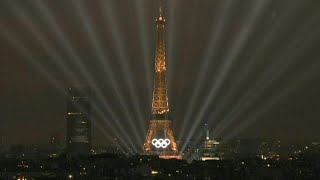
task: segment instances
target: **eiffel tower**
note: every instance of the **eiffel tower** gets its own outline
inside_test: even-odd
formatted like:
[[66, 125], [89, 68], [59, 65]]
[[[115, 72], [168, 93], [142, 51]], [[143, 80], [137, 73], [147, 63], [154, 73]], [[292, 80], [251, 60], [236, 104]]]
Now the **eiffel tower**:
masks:
[[176, 142], [172, 128], [172, 120], [170, 117], [169, 105], [168, 100], [166, 82], [166, 53], [164, 35], [165, 37], [165, 19], [162, 12], [162, 6], [160, 5], [159, 11], [159, 15], [156, 20], [157, 36], [156, 53], [155, 57], [154, 86], [153, 93], [152, 110], [152, 114], [146, 138], [144, 145], [144, 150], [145, 154], [155, 154], [162, 158], [167, 159], [174, 158], [181, 159], [178, 151]]

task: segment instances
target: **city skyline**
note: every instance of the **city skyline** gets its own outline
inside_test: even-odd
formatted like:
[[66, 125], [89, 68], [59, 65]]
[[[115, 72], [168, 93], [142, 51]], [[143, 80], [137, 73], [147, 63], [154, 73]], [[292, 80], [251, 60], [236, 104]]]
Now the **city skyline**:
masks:
[[[320, 132], [317, 128], [320, 124], [318, 111], [320, 98], [319, 92], [320, 68], [319, 60], [320, 26], [317, 22], [320, 16], [317, 8], [320, 4], [315, 1], [302, 3], [298, 1], [246, 1], [242, 3], [235, 1], [193, 1], [165, 1], [165, 10], [168, 17], [168, 28], [166, 41], [168, 65], [168, 94], [170, 101], [170, 110], [174, 116], [174, 128], [177, 140], [186, 140], [199, 137], [204, 123], [209, 122], [211, 134], [220, 138], [266, 137], [279, 139], [286, 142], [319, 140]], [[6, 0], [0, 2], [0, 46], [1, 51], [0, 81], [1, 85], [0, 118], [0, 135], [5, 136], [8, 144], [28, 144], [47, 143], [52, 132], [57, 132], [66, 138], [66, 92], [69, 87], [75, 85], [86, 85], [93, 89], [93, 99], [96, 115], [93, 119], [93, 144], [107, 144], [115, 137], [124, 142], [131, 138], [133, 144], [142, 145], [146, 134], [151, 112], [155, 44], [156, 40], [154, 22], [158, 12], [158, 1], [139, 0], [135, 1], [99, 1], [95, 2], [81, 1], [54, 2], [44, 1], [19, 2]], [[123, 128], [127, 134], [128, 138], [115, 130]]]

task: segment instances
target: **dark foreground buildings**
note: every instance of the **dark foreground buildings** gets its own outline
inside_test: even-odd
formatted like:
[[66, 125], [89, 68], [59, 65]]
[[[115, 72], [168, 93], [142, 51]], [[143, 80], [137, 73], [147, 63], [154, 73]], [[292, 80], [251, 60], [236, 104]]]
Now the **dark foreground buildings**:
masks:
[[[271, 180], [276, 179], [280, 180], [305, 179], [315, 180], [320, 179], [320, 143], [316, 142], [302, 145], [291, 145], [285, 148], [285, 152], [278, 148], [277, 141], [251, 140], [233, 140], [229, 143], [225, 142], [218, 145], [222, 148], [217, 154], [220, 160], [209, 160], [205, 161], [195, 160], [189, 163], [187, 160], [167, 159], [163, 159], [153, 155], [127, 155], [119, 153], [93, 153], [88, 156], [71, 156], [64, 151], [63, 147], [55, 144], [19, 146], [13, 145], [0, 145], [0, 180], [23, 180], [32, 180], [55, 179], [59, 180], [68, 179], [74, 179], [78, 180], [85, 179], [91, 180], [114, 179], [183, 179], [193, 179], [203, 180], [207, 179], [224, 180], [234, 179], [237, 180]], [[252, 147], [252, 148], [242, 148], [241, 142]], [[259, 144], [258, 148], [253, 148], [256, 142]], [[238, 146], [232, 142], [239, 142]], [[279, 154], [279, 156], [274, 156], [274, 154]]]
[[174, 180], [178, 179], [203, 180], [207, 179], [224, 180], [274, 180], [272, 179], [285, 180], [299, 179], [303, 180], [308, 179], [313, 180], [320, 179], [320, 158], [319, 154], [301, 154], [290, 159], [268, 160], [264, 160], [260, 158], [239, 158], [227, 160], [205, 161], [194, 161], [188, 164], [185, 160], [169, 159], [162, 159], [155, 156], [151, 156], [137, 155], [128, 157], [120, 154], [103, 154], [87, 156], [70, 157], [64, 154], [60, 154], [59, 156], [43, 158], [11, 157], [6, 157], [0, 156], [0, 180], [13, 180], [28, 180], [53, 179], [57, 180], [70, 179], [75, 179], [79, 180], [86, 179], [90, 180], [115, 179], [121, 179], [125, 180], [132, 179], [142, 180], [157, 179], [170, 179]]

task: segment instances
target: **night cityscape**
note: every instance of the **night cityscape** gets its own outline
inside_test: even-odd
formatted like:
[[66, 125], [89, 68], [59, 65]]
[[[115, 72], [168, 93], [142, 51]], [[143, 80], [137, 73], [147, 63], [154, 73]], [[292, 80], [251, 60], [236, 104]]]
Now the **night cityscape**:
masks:
[[0, 5], [0, 85], [0, 180], [67, 180], [138, 179], [247, 180], [288, 180], [320, 179], [320, 115], [318, 111], [320, 99], [320, 0], [120, 0], [102, 0], [98, 1], [80, 0], [59, 1], [39, 0], [1, 0]]

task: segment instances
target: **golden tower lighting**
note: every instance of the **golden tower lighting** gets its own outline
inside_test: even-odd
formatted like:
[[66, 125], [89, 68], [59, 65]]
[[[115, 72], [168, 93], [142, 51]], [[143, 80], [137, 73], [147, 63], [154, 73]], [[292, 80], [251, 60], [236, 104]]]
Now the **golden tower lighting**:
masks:
[[174, 158], [181, 159], [178, 151], [176, 142], [172, 128], [172, 121], [169, 115], [169, 106], [167, 93], [166, 80], [166, 56], [164, 35], [165, 33], [165, 19], [162, 13], [162, 8], [160, 5], [159, 11], [159, 15], [156, 20], [157, 34], [157, 39], [155, 60], [154, 83], [153, 95], [152, 106], [152, 116], [150, 121], [148, 130], [146, 138], [144, 145], [144, 152], [147, 154], [154, 154], [159, 155], [160, 158], [166, 158], [164, 159]]

